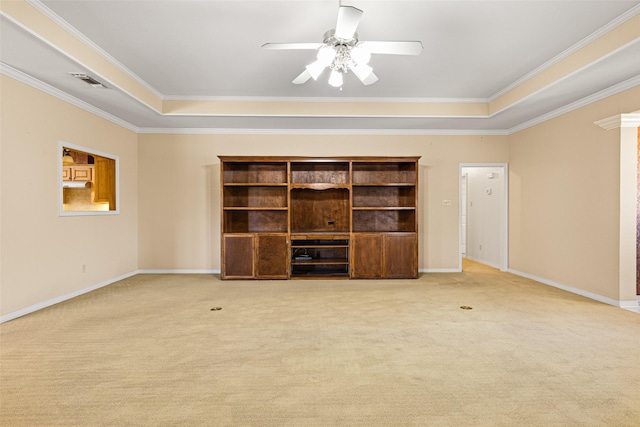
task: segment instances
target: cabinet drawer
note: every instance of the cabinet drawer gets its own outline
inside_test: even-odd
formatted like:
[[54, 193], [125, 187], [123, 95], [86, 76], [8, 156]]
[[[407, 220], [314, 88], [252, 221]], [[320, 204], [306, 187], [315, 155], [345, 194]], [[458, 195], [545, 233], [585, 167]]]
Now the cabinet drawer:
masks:
[[93, 181], [93, 168], [88, 166], [76, 166], [71, 168], [72, 181]]

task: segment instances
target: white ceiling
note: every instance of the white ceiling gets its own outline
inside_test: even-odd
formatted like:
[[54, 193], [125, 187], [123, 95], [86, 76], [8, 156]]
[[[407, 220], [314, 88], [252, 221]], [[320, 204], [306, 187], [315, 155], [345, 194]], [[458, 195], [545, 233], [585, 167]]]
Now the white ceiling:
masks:
[[[260, 49], [265, 42], [320, 42], [325, 31], [334, 28], [339, 1], [51, 1], [31, 2], [62, 25], [79, 34], [117, 65], [155, 92], [160, 99], [190, 99], [334, 102], [353, 101], [380, 102], [488, 102], [539, 73], [595, 37], [640, 13], [640, 1], [344, 1], [365, 11], [357, 31], [360, 40], [420, 40], [425, 48], [421, 56], [374, 55], [371, 64], [380, 80], [371, 86], [363, 86], [354, 76], [349, 74], [341, 91], [326, 84], [326, 74], [301, 86], [290, 83], [314, 58], [314, 51], [271, 51]], [[353, 130], [508, 133], [590, 100], [601, 93], [640, 84], [640, 39], [596, 59], [586, 67], [559, 79], [497, 114], [485, 117], [409, 116], [369, 117], [357, 113], [332, 117], [284, 115], [197, 115], [175, 116], [157, 113], [108, 80], [109, 89], [95, 89], [69, 76], [69, 72], [84, 71], [100, 79], [102, 75], [38, 37], [24, 25], [4, 13], [0, 19], [0, 59], [5, 73], [40, 81], [113, 117], [142, 132], [164, 129], [306, 130], [327, 131]]]

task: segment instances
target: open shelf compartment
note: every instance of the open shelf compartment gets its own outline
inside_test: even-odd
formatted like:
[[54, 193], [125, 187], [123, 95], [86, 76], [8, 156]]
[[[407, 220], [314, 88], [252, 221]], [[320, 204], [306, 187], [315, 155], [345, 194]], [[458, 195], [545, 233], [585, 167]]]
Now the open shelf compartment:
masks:
[[416, 162], [354, 162], [352, 166], [353, 170], [353, 185], [364, 184], [415, 184], [416, 180]]
[[287, 162], [225, 162], [223, 166], [223, 183], [236, 183], [249, 184], [253, 183], [268, 184], [287, 184]]
[[350, 252], [349, 239], [347, 236], [333, 236], [327, 235], [325, 239], [320, 236], [312, 236], [308, 239], [303, 236], [298, 236], [299, 238], [291, 240], [291, 277], [332, 276], [349, 276], [349, 250]]
[[291, 162], [291, 184], [349, 184], [349, 162]]

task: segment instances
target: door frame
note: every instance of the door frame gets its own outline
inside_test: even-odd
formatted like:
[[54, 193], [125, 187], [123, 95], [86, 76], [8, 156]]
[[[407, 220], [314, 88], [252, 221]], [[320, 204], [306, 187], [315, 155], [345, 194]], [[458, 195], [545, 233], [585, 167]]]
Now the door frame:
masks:
[[463, 181], [462, 176], [462, 172], [463, 168], [472, 167], [481, 167], [502, 168], [502, 172], [504, 177], [503, 184], [503, 207], [501, 222], [500, 250], [501, 254], [498, 268], [502, 271], [508, 271], [508, 238], [509, 234], [508, 225], [509, 219], [508, 215], [509, 175], [508, 163], [460, 163], [458, 172], [459, 186], [459, 201], [458, 205], [459, 209], [458, 215], [459, 241], [458, 247], [459, 259], [458, 270], [462, 272], [462, 247], [463, 243], [462, 232], [462, 219], [463, 209], [462, 205], [463, 201], [462, 192]]

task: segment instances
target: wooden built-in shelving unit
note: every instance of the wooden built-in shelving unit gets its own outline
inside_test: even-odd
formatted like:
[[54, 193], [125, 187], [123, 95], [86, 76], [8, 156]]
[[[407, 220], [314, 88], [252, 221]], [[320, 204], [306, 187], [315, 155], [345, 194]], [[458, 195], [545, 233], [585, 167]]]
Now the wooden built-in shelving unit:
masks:
[[221, 156], [221, 185], [222, 279], [274, 279], [331, 277], [356, 278], [417, 278], [417, 251], [418, 157], [385, 158], [381, 157], [273, 157]]

